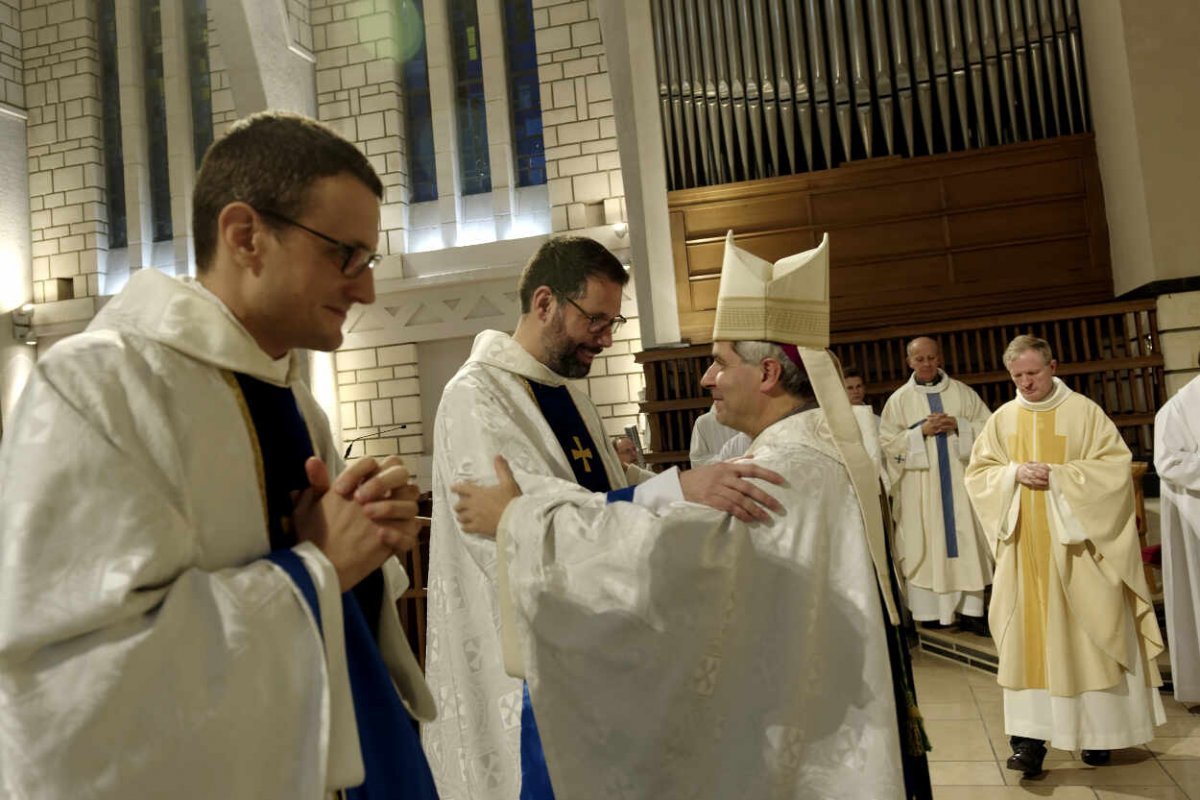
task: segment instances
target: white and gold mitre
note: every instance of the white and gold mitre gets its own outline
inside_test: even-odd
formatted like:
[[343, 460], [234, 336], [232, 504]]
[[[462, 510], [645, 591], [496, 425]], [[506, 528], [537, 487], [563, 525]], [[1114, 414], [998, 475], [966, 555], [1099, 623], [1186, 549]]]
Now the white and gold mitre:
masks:
[[712, 339], [727, 341], [766, 341], [820, 349], [829, 347], [829, 322], [828, 234], [824, 234], [821, 243], [814, 249], [783, 258], [773, 264], [736, 246], [732, 230], [727, 235]]

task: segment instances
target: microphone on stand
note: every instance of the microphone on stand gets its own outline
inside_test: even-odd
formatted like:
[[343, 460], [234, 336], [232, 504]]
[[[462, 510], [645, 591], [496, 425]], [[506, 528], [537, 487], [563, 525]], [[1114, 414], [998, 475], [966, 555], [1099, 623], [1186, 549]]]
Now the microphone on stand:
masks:
[[354, 443], [368, 439], [376, 438], [390, 432], [407, 428], [407, 424], [401, 424], [392, 427], [384, 428], [376, 432], [363, 435], [350, 440], [347, 444], [343, 457], [345, 459], [349, 458]]

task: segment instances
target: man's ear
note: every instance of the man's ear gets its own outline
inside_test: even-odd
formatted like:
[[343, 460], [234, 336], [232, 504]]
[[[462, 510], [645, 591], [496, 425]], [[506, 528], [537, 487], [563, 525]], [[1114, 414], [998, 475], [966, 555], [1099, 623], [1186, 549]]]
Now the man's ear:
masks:
[[220, 212], [217, 222], [218, 249], [224, 249], [235, 263], [257, 272], [261, 261], [263, 243], [260, 238], [267, 232], [256, 212], [246, 203], [238, 201], [226, 205]]
[[556, 298], [552, 289], [548, 286], [542, 285], [535, 289], [531, 298], [530, 312], [534, 314], [540, 322], [544, 322], [548, 319]]
[[761, 374], [759, 392], [768, 393], [780, 385], [782, 373], [782, 366], [780, 362], [773, 358], [767, 358], [762, 361], [760, 366]]

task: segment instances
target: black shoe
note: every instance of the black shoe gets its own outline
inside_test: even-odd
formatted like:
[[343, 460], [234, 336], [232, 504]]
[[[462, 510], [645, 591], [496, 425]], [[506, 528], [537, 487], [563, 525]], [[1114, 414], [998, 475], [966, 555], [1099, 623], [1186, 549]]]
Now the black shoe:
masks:
[[982, 617], [960, 616], [958, 620], [958, 627], [960, 631], [971, 633], [981, 637], [990, 638], [990, 632], [986, 618]]
[[1081, 757], [1083, 762], [1091, 766], [1100, 766], [1107, 765], [1111, 759], [1111, 750], [1085, 750], [1081, 751]]
[[1035, 777], [1043, 771], [1042, 765], [1047, 751], [1043, 741], [1016, 736], [1009, 738], [1013, 748], [1013, 754], [1007, 759], [1006, 766], [1010, 770], [1022, 772], [1026, 778]]
[[945, 628], [946, 626], [935, 620], [923, 621], [917, 622], [920, 628], [928, 630], [937, 630]]

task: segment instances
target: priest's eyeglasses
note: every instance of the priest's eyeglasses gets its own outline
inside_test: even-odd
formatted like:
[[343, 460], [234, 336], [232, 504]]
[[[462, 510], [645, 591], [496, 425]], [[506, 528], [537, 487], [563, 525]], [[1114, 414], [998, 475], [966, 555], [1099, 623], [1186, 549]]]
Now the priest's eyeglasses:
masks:
[[620, 314], [610, 318], [602, 314], [592, 314], [588, 312], [572, 299], [564, 294], [555, 293], [576, 308], [588, 321], [588, 332], [594, 334], [599, 334], [608, 331], [614, 335], [628, 320]]
[[344, 276], [351, 279], [356, 278], [368, 269], [373, 269], [384, 257], [380, 254], [371, 252], [361, 247], [338, 240], [274, 211], [262, 209], [254, 209], [261, 215], [300, 229], [336, 247], [341, 260], [340, 269]]

